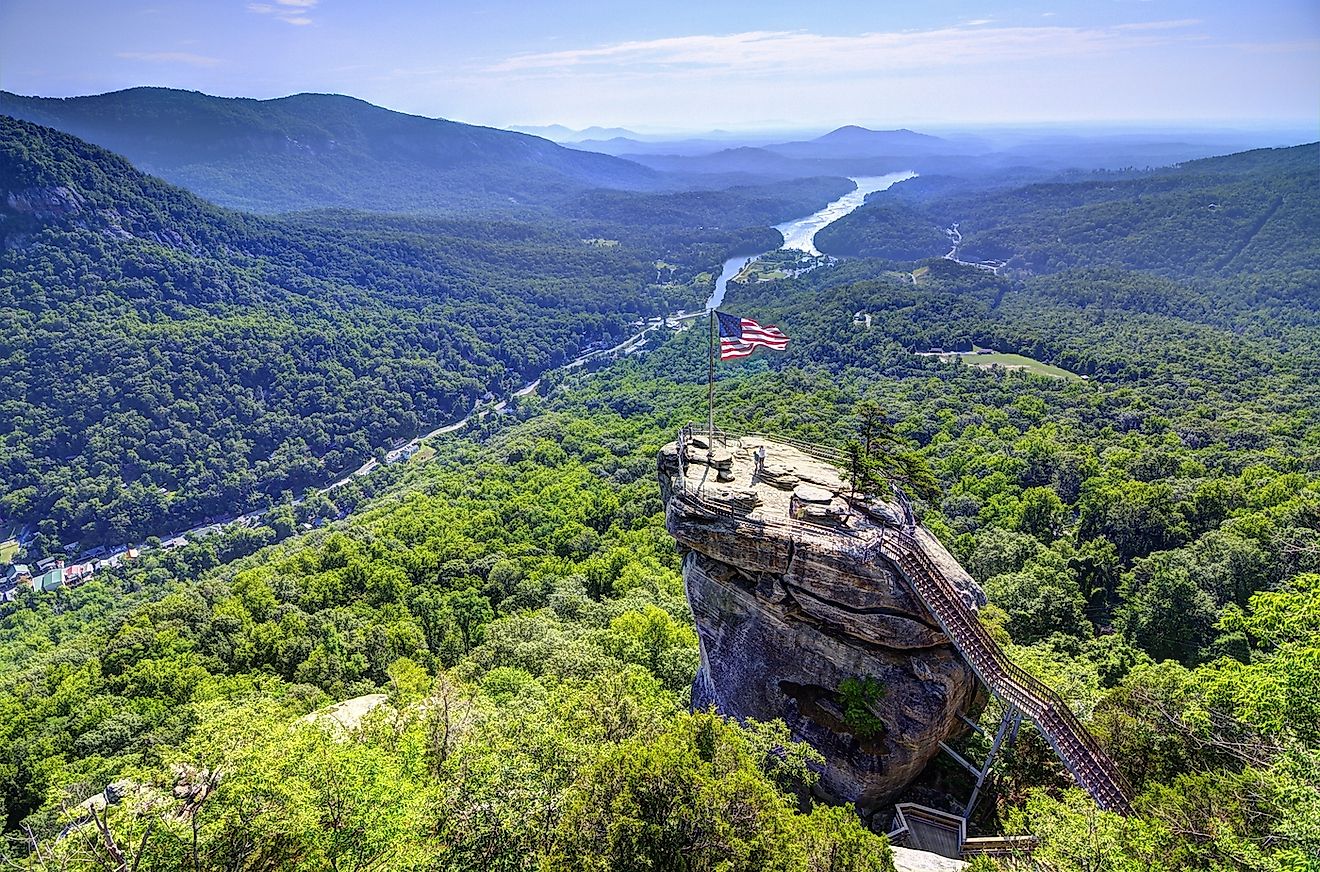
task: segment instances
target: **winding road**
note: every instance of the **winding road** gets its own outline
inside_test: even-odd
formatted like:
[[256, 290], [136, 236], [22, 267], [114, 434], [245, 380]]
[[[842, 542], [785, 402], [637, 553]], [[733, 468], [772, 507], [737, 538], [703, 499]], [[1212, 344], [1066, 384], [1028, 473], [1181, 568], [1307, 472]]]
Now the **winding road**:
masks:
[[943, 259], [962, 265], [976, 268], [996, 274], [1006, 265], [1006, 261], [997, 261], [975, 262], [960, 260], [957, 255], [962, 242], [962, 235], [959, 229], [959, 223], [955, 222], [944, 231], [952, 245], [951, 251], [943, 255]]
[[[512, 400], [535, 392], [546, 374], [580, 368], [593, 359], [630, 353], [642, 344], [650, 333], [674, 321], [682, 322], [700, 317], [722, 303], [728, 281], [751, 261], [760, 257], [762, 253], [736, 255], [725, 261], [703, 312], [691, 313], [682, 310], [661, 318], [651, 318], [638, 330], [614, 346], [585, 352], [564, 365], [547, 371], [497, 402], [477, 405], [460, 419], [442, 425], [389, 450], [386, 455], [387, 464], [408, 456], [428, 439], [459, 431], [490, 414], [503, 412]], [[886, 189], [896, 183], [916, 176], [911, 172], [900, 172], [883, 176], [854, 178], [855, 190], [811, 214], [776, 226], [786, 240], [781, 247], [814, 252], [814, 236], [821, 228], [845, 216], [863, 204], [868, 194]], [[253, 524], [274, 509], [214, 517], [206, 522], [180, 531], [160, 534], [156, 537], [166, 544], [180, 544], [190, 538], [207, 534], [234, 523]], [[357, 468], [320, 488], [310, 489], [292, 502], [299, 505], [313, 492], [329, 492], [343, 487], [355, 479], [369, 475], [383, 464], [373, 456]], [[145, 549], [149, 547], [144, 541], [130, 547]]]

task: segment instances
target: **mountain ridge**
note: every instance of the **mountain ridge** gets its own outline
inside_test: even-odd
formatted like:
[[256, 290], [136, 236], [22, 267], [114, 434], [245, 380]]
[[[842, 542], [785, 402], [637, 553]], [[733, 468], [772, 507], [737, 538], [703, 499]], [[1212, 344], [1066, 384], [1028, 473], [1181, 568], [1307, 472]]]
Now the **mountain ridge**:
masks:
[[621, 158], [566, 148], [532, 135], [397, 112], [346, 95], [303, 93], [267, 100], [220, 97], [178, 89], [134, 88], [98, 95], [62, 98], [27, 97], [0, 91], [0, 113], [64, 131], [127, 157], [136, 166], [222, 205], [263, 213], [346, 206], [383, 211], [448, 211], [461, 208], [506, 209], [509, 204], [529, 208], [553, 206], [582, 191], [600, 187], [651, 191], [667, 185], [655, 171]]

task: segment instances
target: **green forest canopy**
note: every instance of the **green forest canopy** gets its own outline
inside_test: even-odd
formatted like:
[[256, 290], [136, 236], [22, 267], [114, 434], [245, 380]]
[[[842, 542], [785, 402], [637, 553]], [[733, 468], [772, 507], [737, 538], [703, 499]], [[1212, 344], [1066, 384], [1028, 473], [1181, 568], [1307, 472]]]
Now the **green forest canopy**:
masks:
[[[154, 868], [245, 865], [494, 868], [638, 868], [659, 858], [690, 857], [699, 868], [887, 869], [889, 852], [848, 812], [794, 799], [811, 777], [812, 754], [772, 724], [737, 725], [686, 710], [698, 652], [654, 478], [655, 453], [680, 423], [699, 417], [705, 394], [705, 335], [691, 331], [652, 341], [645, 356], [547, 382], [543, 392], [463, 437], [441, 440], [433, 463], [400, 465], [333, 495], [349, 516], [311, 534], [291, 535], [315, 507], [282, 507], [257, 528], [233, 530], [48, 595], [27, 595], [0, 611], [0, 786], [12, 856], [29, 855], [25, 825], [54, 863], [87, 868], [87, 838], [54, 838], [81, 814], [71, 807], [118, 780], [129, 798], [107, 812], [107, 832]], [[874, 401], [939, 481], [940, 498], [917, 503], [924, 520], [987, 590], [985, 618], [1016, 660], [1058, 688], [1106, 745], [1139, 794], [1130, 820], [1097, 813], [1033, 732], [1001, 764], [976, 826], [1038, 836], [1037, 860], [1060, 869], [1300, 869], [1320, 853], [1320, 378], [1313, 274], [1302, 266], [1187, 278], [1105, 266], [1010, 278], [936, 261], [917, 283], [885, 261], [853, 260], [788, 281], [731, 288], [728, 308], [786, 329], [790, 351], [721, 367], [719, 424], [843, 444], [858, 401]], [[1067, 383], [913, 356], [913, 346], [975, 344], [1023, 353], [1092, 377]], [[376, 692], [386, 701], [354, 728], [319, 727], [297, 719], [329, 703]], [[172, 811], [217, 771], [225, 774], [190, 816], [141, 813], [155, 802]]]

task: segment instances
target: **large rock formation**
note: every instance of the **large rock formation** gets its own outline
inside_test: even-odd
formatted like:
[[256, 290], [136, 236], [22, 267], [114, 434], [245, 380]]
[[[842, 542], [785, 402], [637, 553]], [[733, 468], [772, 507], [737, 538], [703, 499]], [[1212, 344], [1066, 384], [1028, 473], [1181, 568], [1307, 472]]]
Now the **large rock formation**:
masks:
[[[683, 574], [700, 641], [702, 662], [693, 690], [693, 707], [716, 706], [722, 713], [742, 719], [784, 719], [796, 737], [814, 746], [827, 759], [819, 784], [825, 795], [870, 809], [893, 799], [939, 751], [938, 742], [965, 730], [959, 716], [983, 704], [977, 680], [896, 569], [868, 545], [903, 517], [895, 505], [851, 500], [837, 469], [785, 444], [747, 437], [710, 449], [698, 438], [681, 459], [677, 443], [663, 448], [658, 461], [668, 529], [684, 550]], [[918, 530], [918, 540], [973, 607], [985, 603], [980, 588], [930, 535]], [[879, 697], [862, 693], [870, 718], [845, 712], [845, 681], [870, 678], [881, 686]], [[764, 468], [756, 472], [755, 451], [766, 449]]]

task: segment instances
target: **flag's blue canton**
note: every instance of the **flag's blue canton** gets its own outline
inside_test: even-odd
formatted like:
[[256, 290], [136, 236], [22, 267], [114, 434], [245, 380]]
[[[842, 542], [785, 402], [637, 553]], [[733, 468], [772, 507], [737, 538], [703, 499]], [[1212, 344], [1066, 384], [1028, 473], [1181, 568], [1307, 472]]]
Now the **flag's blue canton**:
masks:
[[743, 337], [742, 324], [742, 320], [740, 317], [717, 311], [719, 332], [720, 337], [727, 338], [741, 339]]

